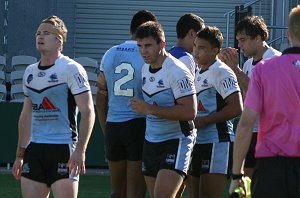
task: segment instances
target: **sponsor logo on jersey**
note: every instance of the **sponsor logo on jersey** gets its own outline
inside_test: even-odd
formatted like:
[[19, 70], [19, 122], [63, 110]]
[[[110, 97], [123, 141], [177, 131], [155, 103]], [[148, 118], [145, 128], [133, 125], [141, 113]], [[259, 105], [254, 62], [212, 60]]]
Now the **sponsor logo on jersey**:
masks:
[[26, 80], [28, 84], [33, 80], [33, 74], [29, 74]]
[[207, 112], [207, 111], [204, 106], [202, 102], [201, 101], [200, 99], [198, 102], [198, 111], [203, 112]]
[[32, 107], [33, 111], [37, 111], [35, 112], [39, 111], [41, 112], [50, 111], [59, 111], [59, 109], [55, 106], [54, 105], [47, 97], [44, 97], [41, 104], [32, 104]]
[[186, 78], [183, 78], [177, 81], [178, 84], [180, 89], [181, 93], [187, 92], [192, 90], [192, 85], [188, 79], [189, 78], [184, 77]]
[[161, 78], [158, 82], [157, 88], [164, 88], [165, 87], [162, 79]]
[[167, 154], [165, 161], [167, 164], [174, 164], [175, 162], [175, 156], [176, 158], [175, 154]]
[[58, 82], [58, 78], [56, 73], [52, 73], [54, 74], [51, 74], [49, 78], [51, 79], [47, 81], [50, 82]]
[[149, 80], [150, 82], [154, 82], [155, 81], [155, 77], [150, 77]]
[[222, 87], [224, 91], [224, 93], [225, 93], [234, 88], [235, 88], [237, 83], [235, 79], [230, 77], [224, 79], [220, 82]]
[[40, 71], [37, 75], [38, 77], [42, 77], [46, 75], [46, 73], [41, 71], [41, 73]]
[[85, 87], [88, 86], [87, 83], [88, 81], [87, 80], [82, 74], [78, 73], [74, 75], [74, 77], [76, 81], [79, 88]]

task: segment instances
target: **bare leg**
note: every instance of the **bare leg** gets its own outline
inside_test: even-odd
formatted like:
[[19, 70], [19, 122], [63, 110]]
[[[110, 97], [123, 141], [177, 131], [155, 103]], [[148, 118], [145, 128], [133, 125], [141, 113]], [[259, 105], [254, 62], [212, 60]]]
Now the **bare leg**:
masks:
[[227, 180], [227, 176], [224, 174], [218, 174], [212, 173], [214, 174], [204, 174], [200, 176], [200, 197], [219, 198], [221, 197], [223, 192], [226, 185]]
[[55, 198], [66, 198], [64, 197], [73, 198], [77, 198], [78, 192], [78, 186], [79, 182], [75, 180], [66, 178], [68, 179], [62, 179], [57, 181], [51, 185], [51, 187], [53, 194]]
[[126, 180], [127, 180], [126, 173], [127, 166], [126, 163], [127, 163], [126, 160], [122, 160], [124, 161], [116, 161], [118, 162], [113, 161], [109, 161], [108, 163], [110, 172], [111, 180], [111, 185], [112, 191], [110, 197], [111, 198], [126, 198], [126, 185], [127, 187]]
[[21, 183], [22, 197], [25, 198], [48, 198], [50, 193], [50, 188], [44, 183], [37, 182], [26, 178], [25, 177], [21, 177]]
[[154, 188], [155, 186], [156, 178], [154, 177], [145, 176], [145, 179], [147, 187], [148, 190], [151, 198], [154, 198]]
[[142, 174], [142, 168], [141, 161], [127, 161], [127, 197], [130, 198], [144, 198], [145, 196], [146, 191], [146, 187], [144, 178]]

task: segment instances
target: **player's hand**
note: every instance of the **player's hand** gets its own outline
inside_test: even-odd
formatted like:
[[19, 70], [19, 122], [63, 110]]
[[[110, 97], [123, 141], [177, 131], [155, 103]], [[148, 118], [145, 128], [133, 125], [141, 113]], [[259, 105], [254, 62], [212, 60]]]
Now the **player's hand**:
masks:
[[75, 150], [70, 157], [69, 161], [68, 162], [67, 167], [69, 167], [69, 173], [72, 175], [77, 176], [79, 175], [81, 171], [85, 174], [86, 171], [85, 166], [85, 152], [82, 152], [76, 149]]
[[218, 58], [226, 64], [233, 69], [237, 68], [238, 66], [239, 68], [239, 57], [238, 50], [235, 48], [229, 48], [231, 47], [222, 49], [218, 56]]
[[13, 165], [12, 171], [13, 175], [14, 176], [16, 180], [20, 180], [22, 171], [23, 162], [23, 158], [17, 157], [15, 160], [14, 164]]
[[134, 112], [145, 115], [150, 113], [149, 112], [150, 105], [143, 100], [135, 98], [133, 98], [130, 100], [132, 111]]
[[241, 197], [246, 198], [247, 194], [247, 182], [246, 182], [244, 177], [243, 177], [240, 179], [231, 180], [230, 186], [229, 189], [229, 194], [231, 195], [234, 191], [236, 189], [239, 187], [243, 188], [242, 189]]

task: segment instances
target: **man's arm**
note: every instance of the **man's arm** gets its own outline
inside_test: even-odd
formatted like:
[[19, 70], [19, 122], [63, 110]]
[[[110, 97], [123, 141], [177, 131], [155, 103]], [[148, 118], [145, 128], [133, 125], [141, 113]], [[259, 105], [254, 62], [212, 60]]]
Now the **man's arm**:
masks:
[[31, 131], [32, 111], [32, 105], [31, 100], [27, 97], [25, 97], [24, 100], [22, 111], [19, 118], [18, 127], [19, 134], [18, 137], [18, 142], [16, 154], [16, 158], [12, 169], [14, 177], [17, 179], [21, 179], [21, 172], [22, 168], [25, 149], [29, 143], [30, 141], [31, 135]]
[[98, 117], [103, 134], [105, 134], [105, 125], [107, 117], [108, 105], [107, 85], [105, 77], [103, 72], [100, 72], [98, 79], [98, 82], [97, 87], [98, 85], [96, 100], [96, 108], [98, 116]]
[[239, 66], [239, 55], [237, 49], [233, 48], [225, 48], [224, 50], [223, 48], [218, 56], [220, 59], [221, 60], [233, 70], [237, 77], [238, 83], [242, 90], [242, 94], [244, 98], [245, 96], [248, 88], [249, 82], [249, 78], [242, 70]]
[[196, 114], [196, 98], [195, 94], [192, 95], [183, 97], [176, 100], [177, 105], [171, 106], [162, 106], [154, 105], [156, 104], [151, 105], [140, 99], [135, 98], [131, 99], [132, 110], [137, 113], [143, 114], [145, 115], [149, 114], [154, 115], [158, 117], [167, 119], [172, 120], [179, 120], [183, 121], [192, 120], [195, 118]]
[[195, 122], [196, 127], [199, 128], [203, 127], [209, 124], [223, 122], [231, 119], [241, 114], [243, 108], [241, 94], [238, 92], [232, 94], [225, 99], [226, 105], [219, 111], [213, 114], [207, 116], [201, 117], [196, 117]]
[[[241, 118], [237, 127], [237, 128], [234, 145], [233, 154], [233, 162], [232, 173], [236, 175], [244, 174], [243, 167], [244, 160], [248, 151], [252, 136], [253, 127], [258, 116], [258, 112], [255, 111], [246, 107], [243, 111]], [[242, 178], [238, 179], [232, 180], [229, 191], [230, 195], [233, 192], [236, 187], [240, 186], [246, 189], [245, 182]]]
[[75, 100], [81, 114], [81, 116], [79, 128], [79, 135], [78, 140], [75, 151], [74, 152], [71, 156], [69, 160], [68, 165], [70, 172], [76, 175], [80, 174], [81, 169], [85, 174], [85, 154], [86, 150], [92, 131], [94, 125], [95, 117], [94, 104], [93, 106], [92, 96], [90, 91], [81, 94], [79, 94], [75, 96]]

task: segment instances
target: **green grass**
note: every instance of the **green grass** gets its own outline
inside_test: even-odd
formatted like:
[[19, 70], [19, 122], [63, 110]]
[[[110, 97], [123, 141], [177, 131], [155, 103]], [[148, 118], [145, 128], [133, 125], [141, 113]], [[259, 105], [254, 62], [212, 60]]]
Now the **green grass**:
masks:
[[[94, 174], [87, 174], [85, 175], [81, 175], [80, 177], [80, 181], [78, 198], [105, 198], [109, 197], [110, 191], [110, 177], [106, 175]], [[15, 180], [12, 175], [13, 174], [0, 172], [0, 198], [19, 198], [23, 197], [21, 195], [20, 182]], [[187, 198], [188, 197], [186, 191], [183, 196], [183, 198]], [[223, 198], [227, 197], [224, 192]], [[226, 192], [228, 192], [228, 187], [227, 185]], [[145, 197], [149, 198], [149, 194]], [[54, 196], [50, 196], [51, 198]]]

